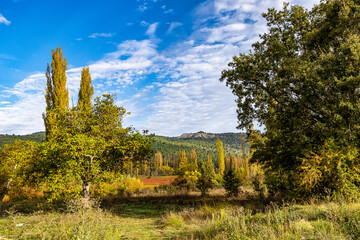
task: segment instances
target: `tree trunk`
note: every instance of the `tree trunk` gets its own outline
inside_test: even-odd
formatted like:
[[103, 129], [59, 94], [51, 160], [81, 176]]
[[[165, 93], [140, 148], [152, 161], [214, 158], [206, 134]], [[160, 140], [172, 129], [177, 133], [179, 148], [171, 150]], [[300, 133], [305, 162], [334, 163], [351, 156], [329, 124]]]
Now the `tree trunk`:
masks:
[[0, 213], [2, 209], [2, 202], [5, 196], [6, 195], [0, 195]]
[[89, 181], [83, 181], [83, 196], [85, 200], [90, 200], [90, 190], [91, 182]]

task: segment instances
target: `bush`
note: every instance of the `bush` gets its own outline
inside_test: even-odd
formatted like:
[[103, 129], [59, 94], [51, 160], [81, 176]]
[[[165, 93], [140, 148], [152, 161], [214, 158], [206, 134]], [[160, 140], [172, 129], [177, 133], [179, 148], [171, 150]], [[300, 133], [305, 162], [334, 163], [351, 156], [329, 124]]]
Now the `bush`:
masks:
[[231, 169], [224, 174], [223, 181], [223, 185], [229, 196], [237, 196], [239, 192], [239, 188], [241, 184], [241, 181], [236, 177], [235, 172]]
[[158, 170], [158, 174], [161, 176], [166, 176], [173, 175], [175, 171], [174, 170], [174, 169], [168, 166], [163, 166]]
[[173, 182], [172, 184], [175, 186], [177, 186], [182, 189], [191, 190], [195, 190], [196, 188], [196, 184], [198, 180], [198, 178], [202, 175], [196, 170], [192, 170], [194, 171], [185, 171], [183, 175], [179, 175]]
[[252, 182], [255, 192], [257, 192], [258, 195], [261, 200], [263, 200], [265, 198], [265, 194], [266, 188], [259, 176], [257, 176], [252, 178]]
[[204, 196], [209, 192], [207, 191], [215, 186], [216, 179], [215, 181], [215, 174], [214, 170], [212, 166], [212, 161], [210, 164], [208, 160], [208, 162], [203, 162], [201, 166], [201, 174], [197, 181], [196, 185], [199, 190], [201, 191], [201, 195]]
[[324, 197], [330, 193], [339, 194], [350, 200], [355, 200], [360, 198], [360, 168], [359, 152], [357, 148], [350, 146], [345, 148], [341, 148], [335, 144], [332, 140], [329, 140], [318, 153], [311, 152], [301, 159], [302, 163], [299, 168], [300, 175], [298, 182], [298, 195], [310, 197], [316, 195]]
[[100, 183], [94, 185], [92, 191], [94, 196], [102, 196], [115, 195], [124, 196], [125, 194], [129, 196], [130, 195], [134, 193], [138, 193], [144, 184], [138, 179], [133, 177], [120, 175], [121, 176], [115, 176], [114, 174], [114, 177], [112, 181], [106, 182], [98, 182]]
[[168, 215], [167, 213], [163, 219], [163, 224], [164, 226], [168, 226], [172, 227], [179, 228], [185, 225], [185, 222], [182, 216], [174, 213], [173, 212], [169, 212]]

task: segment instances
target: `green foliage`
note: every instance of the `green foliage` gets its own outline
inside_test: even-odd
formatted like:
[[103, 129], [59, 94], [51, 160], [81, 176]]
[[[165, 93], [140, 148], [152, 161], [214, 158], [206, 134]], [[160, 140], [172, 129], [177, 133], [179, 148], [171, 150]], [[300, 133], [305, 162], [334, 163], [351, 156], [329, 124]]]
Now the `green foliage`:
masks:
[[81, 73], [81, 77], [80, 88], [78, 96], [78, 106], [81, 111], [91, 111], [92, 107], [92, 102], [91, 104], [93, 94], [94, 92], [94, 88], [91, 83], [91, 78], [89, 70], [89, 67], [84, 67]]
[[162, 166], [160, 170], [159, 168], [159, 175], [166, 176], [170, 176], [174, 174], [175, 173], [174, 169], [169, 166]]
[[77, 197], [81, 192], [85, 199], [90, 199], [90, 190], [92, 183], [101, 181], [101, 173], [112, 171], [118, 173], [124, 171], [124, 164], [128, 163], [135, 166], [137, 175], [139, 166], [153, 154], [151, 147], [152, 137], [145, 130], [143, 135], [130, 128], [122, 128], [122, 119], [126, 114], [126, 110], [122, 107], [118, 107], [115, 103], [114, 95], [105, 94], [96, 98], [93, 106], [91, 102], [94, 90], [91, 84], [91, 78], [88, 66], [82, 69], [78, 106], [68, 109], [68, 93], [66, 87], [66, 61], [60, 48], [52, 52], [53, 61], [51, 73], [48, 65], [47, 78], [46, 100], [47, 106], [44, 118], [46, 129], [46, 141], [41, 146], [39, 152], [39, 158], [35, 159], [27, 171], [30, 177], [30, 181], [40, 186], [48, 200], [70, 197]]
[[16, 135], [0, 134], [0, 147], [2, 147], [6, 144], [12, 144], [17, 140], [28, 141], [32, 141], [38, 143], [40, 143], [45, 140], [45, 133], [43, 132], [38, 132], [36, 133], [24, 135]]
[[185, 222], [182, 216], [179, 215], [172, 212], [170, 212], [164, 216], [162, 220], [165, 227], [170, 227], [179, 228], [185, 225]]
[[208, 161], [202, 163], [200, 170], [200, 174], [201, 174], [197, 181], [197, 185], [196, 183], [197, 188], [201, 191], [201, 195], [204, 196], [209, 192], [207, 191], [215, 186], [216, 179], [215, 178], [215, 173], [213, 163], [211, 160], [211, 158], [209, 158]]
[[134, 193], [139, 192], [143, 185], [143, 184], [139, 179], [125, 175], [116, 174], [113, 172], [104, 172], [98, 181], [94, 183], [94, 184], [91, 190], [94, 196], [104, 197], [105, 196], [123, 196], [127, 195], [128, 196]]
[[190, 163], [189, 163], [184, 151], [180, 151], [180, 164], [177, 172], [178, 176], [173, 182], [172, 184], [181, 188], [188, 190], [195, 190], [196, 188], [196, 184], [201, 174], [198, 172], [197, 167]]
[[[155, 152], [161, 152], [164, 158], [173, 161], [177, 157], [180, 150], [183, 150], [187, 153], [191, 153], [192, 149], [196, 149], [197, 160], [198, 164], [201, 160], [207, 159], [207, 155], [217, 156], [216, 144], [217, 138], [223, 142], [224, 154], [232, 152], [236, 155], [242, 155], [242, 153], [239, 144], [241, 140], [240, 133], [223, 133], [221, 134], [214, 134], [215, 137], [211, 138], [184, 138], [172, 137], [156, 136], [154, 137], [153, 148]], [[215, 166], [218, 167], [218, 160], [214, 159]]]
[[360, 227], [359, 222], [360, 218], [360, 214], [359, 204], [341, 204], [328, 203], [317, 205], [295, 205], [269, 208], [267, 211], [254, 214], [253, 211], [237, 207], [223, 208], [213, 213], [211, 220], [207, 220], [205, 224], [201, 224], [200, 230], [196, 231], [195, 238], [200, 239], [266, 239], [270, 240], [285, 239], [358, 239], [360, 235]]
[[360, 166], [359, 153], [358, 149], [354, 147], [342, 148], [336, 145], [331, 141], [325, 143], [324, 147], [320, 150], [318, 154], [312, 153], [305, 155], [299, 168], [300, 173], [299, 186], [299, 194], [313, 195], [318, 194], [325, 196], [330, 193], [336, 192], [348, 199], [357, 199], [360, 197], [359, 193], [360, 181]]
[[[269, 32], [261, 35], [261, 40], [255, 43], [249, 54], [241, 54], [229, 63], [229, 68], [222, 72], [221, 81], [225, 81], [237, 97], [239, 128], [250, 128], [251, 122], [256, 121], [265, 126], [266, 131], [260, 138], [251, 160], [264, 164], [267, 176], [267, 184], [275, 186], [270, 188], [283, 191], [291, 197], [296, 192], [299, 175], [299, 167], [303, 164], [302, 160], [310, 153], [320, 154], [327, 139], [332, 138], [340, 150], [359, 146], [360, 126], [358, 119], [360, 112], [360, 99], [358, 95], [360, 59], [360, 41], [359, 27], [360, 19], [358, 14], [359, 2], [350, 0], [335, 0], [333, 1], [324, 1], [310, 11], [306, 11], [302, 7], [285, 4], [282, 12], [271, 8], [264, 16], [268, 23]], [[331, 185], [322, 185], [326, 188], [331, 188]], [[347, 168], [351, 172], [356, 170]]]
[[225, 166], [224, 151], [223, 144], [218, 138], [216, 144], [218, 156], [218, 166], [219, 164], [218, 170], [220, 171], [218, 171], [220, 175], [223, 175], [225, 170]]
[[4, 197], [8, 193], [11, 188], [21, 188], [24, 183], [24, 178], [27, 178], [24, 174], [24, 170], [32, 160], [36, 154], [36, 150], [37, 144], [33, 142], [29, 141], [21, 141], [17, 140], [12, 144], [6, 144], [0, 151], [0, 211], [1, 209], [1, 203]]
[[238, 179], [235, 173], [232, 169], [231, 169], [226, 172], [225, 173], [223, 177], [223, 186], [227, 192], [228, 195], [231, 196], [237, 196], [239, 193], [239, 187], [241, 186], [241, 182], [239, 178]]
[[99, 201], [93, 200], [85, 201], [82, 199], [77, 200], [69, 200], [66, 205], [66, 212], [58, 213], [55, 211], [42, 213], [41, 211], [25, 217], [20, 214], [10, 214], [11, 220], [9, 220], [6, 225], [0, 225], [0, 232], [10, 239], [76, 239], [83, 240], [88, 239], [105, 240], [110, 240], [121, 234], [119, 226], [113, 226], [115, 216], [110, 213], [110, 212], [102, 210], [99, 206]]

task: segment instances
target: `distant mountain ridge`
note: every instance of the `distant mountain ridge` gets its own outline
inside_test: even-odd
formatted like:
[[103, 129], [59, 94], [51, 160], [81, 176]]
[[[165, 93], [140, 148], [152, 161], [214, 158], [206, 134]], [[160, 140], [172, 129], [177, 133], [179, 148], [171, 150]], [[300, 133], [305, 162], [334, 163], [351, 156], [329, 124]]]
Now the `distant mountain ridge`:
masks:
[[216, 135], [211, 133], [208, 133], [200, 131], [201, 132], [193, 133], [185, 133], [179, 136], [178, 138], [182, 139], [191, 138], [198, 138], [211, 139], [216, 137]]

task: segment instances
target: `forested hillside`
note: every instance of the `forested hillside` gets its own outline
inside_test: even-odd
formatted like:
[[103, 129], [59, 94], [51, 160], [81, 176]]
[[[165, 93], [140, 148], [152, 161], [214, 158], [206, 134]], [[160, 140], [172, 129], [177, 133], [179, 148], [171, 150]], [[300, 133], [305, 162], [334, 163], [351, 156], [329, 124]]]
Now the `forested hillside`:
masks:
[[[196, 149], [199, 160], [205, 160], [210, 153], [216, 160], [217, 153], [216, 150], [216, 140], [219, 139], [223, 142], [224, 146], [224, 150], [225, 154], [232, 153], [236, 155], [241, 155], [241, 133], [225, 133], [215, 134], [209, 133], [200, 132], [196, 133], [186, 133], [178, 137], [155, 136], [153, 144], [153, 150], [156, 152], [161, 152], [164, 157], [171, 156], [174, 154], [178, 154], [180, 150], [184, 150], [189, 154], [191, 150]], [[11, 144], [16, 140], [33, 141], [39, 143], [45, 139], [45, 132], [38, 132], [33, 134], [23, 135], [16, 135], [0, 134], [0, 147], [2, 147], [6, 144]], [[246, 151], [248, 151], [248, 145], [246, 145]]]
[[2, 147], [6, 144], [10, 144], [14, 143], [15, 140], [32, 141], [39, 143], [44, 140], [45, 140], [45, 133], [43, 132], [38, 132], [36, 133], [24, 135], [16, 135], [0, 134], [0, 147]]
[[[179, 137], [174, 137], [156, 136], [153, 145], [154, 152], [159, 151], [166, 157], [170, 155], [177, 154], [180, 150], [184, 150], [188, 153], [193, 149], [195, 149], [199, 160], [205, 160], [210, 153], [215, 160], [217, 158], [216, 143], [217, 139], [219, 139], [223, 142], [224, 146], [224, 151], [226, 155], [232, 153], [235, 155], [241, 155], [241, 133], [225, 133], [217, 134], [198, 132], [200, 133], [189, 133], [183, 134]], [[246, 145], [246, 151], [248, 151], [248, 145]]]

